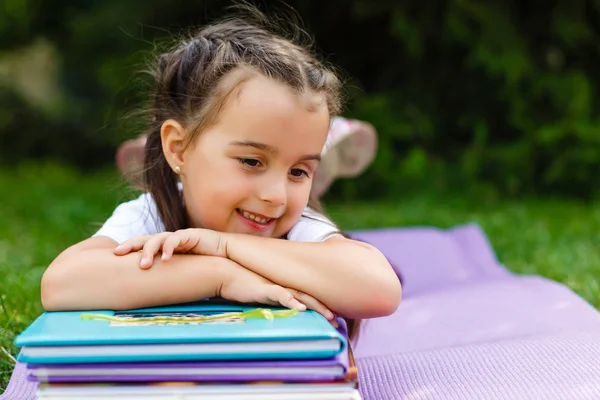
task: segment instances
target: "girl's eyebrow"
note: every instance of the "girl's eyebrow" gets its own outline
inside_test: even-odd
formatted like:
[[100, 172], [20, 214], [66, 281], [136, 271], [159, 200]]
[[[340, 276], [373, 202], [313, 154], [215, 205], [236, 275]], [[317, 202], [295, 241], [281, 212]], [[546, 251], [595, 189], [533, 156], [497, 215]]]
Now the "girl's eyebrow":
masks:
[[[233, 141], [228, 144], [234, 146], [250, 147], [257, 148], [257, 149], [265, 151], [274, 155], [278, 154], [278, 149], [270, 145], [258, 142], [252, 141]], [[321, 160], [321, 154], [311, 154], [300, 157], [300, 161], [314, 160], [319, 161]]]

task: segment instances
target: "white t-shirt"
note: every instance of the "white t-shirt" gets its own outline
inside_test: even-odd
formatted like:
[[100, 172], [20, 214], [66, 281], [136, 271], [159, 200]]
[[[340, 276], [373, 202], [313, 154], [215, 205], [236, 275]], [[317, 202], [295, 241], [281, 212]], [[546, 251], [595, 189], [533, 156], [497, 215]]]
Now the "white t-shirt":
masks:
[[[144, 193], [136, 199], [120, 204], [114, 211], [112, 215], [93, 236], [106, 236], [120, 243], [137, 236], [151, 235], [164, 232], [165, 228], [161, 220], [155, 203], [150, 193]], [[307, 242], [319, 242], [341, 234], [334, 224], [324, 216], [307, 207], [300, 219], [287, 235], [288, 240]]]

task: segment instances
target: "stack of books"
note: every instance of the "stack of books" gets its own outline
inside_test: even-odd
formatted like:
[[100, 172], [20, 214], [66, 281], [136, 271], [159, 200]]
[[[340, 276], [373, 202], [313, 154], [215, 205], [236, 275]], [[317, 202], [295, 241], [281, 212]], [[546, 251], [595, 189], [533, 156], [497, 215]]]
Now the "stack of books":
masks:
[[265, 309], [221, 301], [203, 301], [199, 303], [125, 311], [45, 312], [15, 339], [15, 344], [21, 348], [18, 360], [27, 364], [28, 379], [39, 382], [37, 396], [40, 400], [90, 400], [103, 398], [120, 399], [253, 400], [290, 399], [359, 400], [357, 371], [349, 341], [344, 328], [335, 329], [324, 317], [313, 311], [298, 312], [279, 308]]

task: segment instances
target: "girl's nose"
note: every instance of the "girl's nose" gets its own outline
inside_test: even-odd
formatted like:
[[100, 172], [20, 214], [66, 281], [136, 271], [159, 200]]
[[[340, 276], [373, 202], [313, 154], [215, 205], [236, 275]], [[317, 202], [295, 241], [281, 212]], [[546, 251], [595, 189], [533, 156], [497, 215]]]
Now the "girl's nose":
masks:
[[267, 177], [259, 183], [258, 192], [260, 200], [270, 203], [275, 206], [281, 206], [286, 204], [287, 196], [287, 176], [285, 180], [278, 177], [270, 176], [272, 177]]

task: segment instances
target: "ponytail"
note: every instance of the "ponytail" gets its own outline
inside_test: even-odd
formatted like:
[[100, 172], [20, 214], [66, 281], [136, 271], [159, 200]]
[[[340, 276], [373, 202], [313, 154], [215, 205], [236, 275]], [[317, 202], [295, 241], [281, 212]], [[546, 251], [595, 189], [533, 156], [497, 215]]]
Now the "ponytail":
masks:
[[178, 179], [165, 158], [162, 147], [160, 131], [160, 127], [156, 127], [149, 133], [145, 147], [144, 168], [144, 180], [145, 188], [152, 196], [156, 204], [160, 219], [164, 225], [165, 231], [170, 232], [188, 228], [188, 222], [187, 215], [181, 192], [178, 186]]

